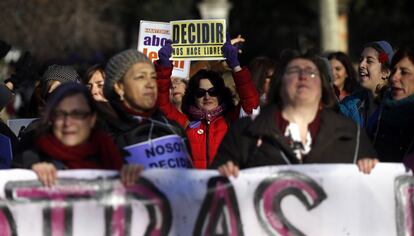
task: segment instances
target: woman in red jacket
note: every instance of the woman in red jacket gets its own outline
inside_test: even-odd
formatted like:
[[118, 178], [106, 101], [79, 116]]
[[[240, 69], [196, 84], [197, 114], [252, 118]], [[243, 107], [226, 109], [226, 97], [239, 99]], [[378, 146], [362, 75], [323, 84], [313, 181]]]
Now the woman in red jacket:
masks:
[[233, 102], [233, 97], [230, 89], [225, 86], [223, 78], [218, 73], [211, 71], [201, 70], [192, 77], [191, 77], [183, 99], [182, 107], [182, 113], [177, 110], [175, 106], [170, 103], [169, 96], [169, 90], [171, 83], [170, 79], [172, 68], [172, 64], [169, 59], [173, 50], [169, 41], [159, 52], [159, 59], [156, 64], [158, 91], [158, 102], [161, 110], [166, 114], [167, 118], [177, 121], [181, 125], [186, 128], [186, 132], [191, 146], [193, 164], [196, 169], [206, 169], [212, 162], [219, 146], [228, 129], [229, 122], [236, 120], [239, 116], [241, 107], [248, 115], [259, 106], [259, 95], [251, 79], [251, 75], [247, 68], [241, 68], [238, 59], [238, 48], [227, 41], [223, 46], [223, 53], [229, 66], [233, 72], [233, 76], [240, 99], [239, 105], [235, 106]]

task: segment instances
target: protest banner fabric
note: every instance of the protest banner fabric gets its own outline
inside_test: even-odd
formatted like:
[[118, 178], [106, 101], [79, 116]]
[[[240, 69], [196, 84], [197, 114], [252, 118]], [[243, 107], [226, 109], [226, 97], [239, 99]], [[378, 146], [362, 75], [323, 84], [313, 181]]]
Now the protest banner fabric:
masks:
[[[171, 39], [170, 24], [165, 22], [143, 21], [141, 19], [140, 24], [138, 39], [138, 50], [147, 56], [153, 62], [158, 59], [158, 52], [161, 47], [165, 45], [165, 42], [169, 39]], [[188, 79], [189, 75], [191, 61], [187, 60], [173, 60], [174, 69], [173, 67], [172, 77], [177, 77], [181, 78]]]
[[192, 20], [172, 21], [170, 22], [172, 35], [173, 47], [173, 58], [176, 59], [203, 60], [224, 60], [222, 47], [226, 40], [226, 21], [223, 19], [216, 19], [214, 20]]
[[413, 235], [413, 201], [414, 178], [406, 172], [402, 164], [379, 164], [370, 175], [361, 174], [355, 165], [340, 164], [336, 165], [306, 165], [253, 168], [241, 171], [238, 178], [228, 178], [219, 176], [217, 171], [149, 169], [132, 187], [124, 187], [118, 180], [114, 171], [60, 171], [58, 185], [52, 188], [41, 187], [33, 172], [25, 170], [0, 171], [0, 188], [4, 190], [0, 194], [0, 235], [78, 235], [353, 235]]

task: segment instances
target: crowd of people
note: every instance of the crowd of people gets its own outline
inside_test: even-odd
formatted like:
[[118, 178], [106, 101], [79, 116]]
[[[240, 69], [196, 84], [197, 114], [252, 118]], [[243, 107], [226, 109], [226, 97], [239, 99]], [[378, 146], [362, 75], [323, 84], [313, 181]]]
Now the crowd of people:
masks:
[[[9, 137], [12, 146], [13, 160], [2, 161], [2, 168], [23, 168], [32, 169], [44, 185], [51, 186], [56, 182], [56, 171], [63, 169], [106, 169], [119, 170], [122, 181], [131, 185], [145, 168], [177, 168], [218, 169], [219, 173], [226, 176], [237, 176], [240, 169], [259, 166], [319, 163], [355, 163], [361, 172], [369, 174], [378, 162], [391, 162], [404, 163], [410, 168], [414, 168], [414, 127], [410, 123], [414, 117], [414, 48], [409, 46], [395, 49], [386, 41], [370, 42], [363, 46], [357, 70], [345, 52], [333, 52], [321, 55], [284, 50], [276, 60], [258, 55], [247, 67], [240, 64], [238, 42], [245, 42], [241, 36], [225, 42], [222, 49], [225, 60], [217, 63], [213, 66], [193, 66], [190, 78], [180, 78], [172, 77], [173, 64], [171, 60], [173, 45], [168, 40], [158, 52], [159, 59], [153, 63], [142, 53], [130, 48], [111, 57], [105, 64], [92, 65], [82, 76], [70, 65], [49, 65], [42, 75], [32, 71], [26, 57], [11, 77], [0, 84], [0, 105], [2, 109], [12, 102], [14, 95], [24, 80], [34, 81], [30, 102], [31, 117], [37, 118], [16, 136], [2, 120], [0, 134]], [[161, 160], [158, 164], [148, 165], [148, 153]], [[5, 42], [1, 42], [1, 57], [5, 56], [10, 47]], [[230, 89], [228, 78], [224, 73], [230, 74], [235, 90]]]

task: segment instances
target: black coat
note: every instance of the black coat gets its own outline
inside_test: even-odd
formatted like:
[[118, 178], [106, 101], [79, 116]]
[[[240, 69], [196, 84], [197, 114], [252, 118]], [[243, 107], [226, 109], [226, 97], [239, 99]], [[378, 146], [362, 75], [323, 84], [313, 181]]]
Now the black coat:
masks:
[[[0, 134], [2, 134], [9, 138], [10, 140], [12, 151], [13, 159], [15, 158], [17, 150], [18, 143], [18, 139], [17, 138], [11, 129], [1, 120], [0, 121]], [[8, 163], [1, 163], [0, 167], [1, 166], [4, 166], [9, 165], [8, 161], [6, 161]], [[5, 161], [1, 158], [0, 157], [0, 161]], [[10, 162], [12, 161], [11, 159]]]
[[402, 162], [405, 155], [409, 154], [414, 152], [414, 127], [413, 123], [414, 119], [414, 94], [404, 99], [396, 101], [389, 98], [387, 98], [383, 101], [382, 106], [378, 108], [378, 114], [373, 125], [374, 130], [370, 133], [368, 129], [368, 135], [370, 136], [379, 157], [379, 160], [383, 162]]
[[[277, 110], [276, 106], [270, 106], [263, 109], [259, 115], [252, 122], [251, 118], [245, 118], [230, 126], [230, 130], [225, 137], [210, 168], [216, 168], [230, 160], [239, 165], [241, 169], [250, 167], [272, 165], [301, 164], [298, 160], [287, 143], [283, 135], [277, 127], [275, 116]], [[361, 129], [352, 121], [328, 109], [323, 109], [320, 115], [320, 126], [317, 135], [312, 144], [311, 151], [304, 158], [302, 163], [353, 163], [358, 159], [366, 157], [376, 158], [376, 154], [365, 132]]]
[[162, 112], [156, 109], [150, 118], [140, 120], [126, 113], [122, 108], [120, 104], [116, 102], [109, 103], [98, 105], [98, 117], [97, 126], [108, 132], [113, 138], [119, 148], [135, 144], [168, 135], [175, 134], [182, 137], [189, 149], [188, 142], [185, 132], [179, 124], [174, 121], [168, 120]]

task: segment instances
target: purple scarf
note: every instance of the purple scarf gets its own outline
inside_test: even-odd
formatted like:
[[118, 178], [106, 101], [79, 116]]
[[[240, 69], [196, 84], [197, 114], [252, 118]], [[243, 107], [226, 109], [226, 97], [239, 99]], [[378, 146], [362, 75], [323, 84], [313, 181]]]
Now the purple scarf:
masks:
[[214, 120], [223, 114], [224, 110], [224, 107], [220, 105], [218, 106], [212, 110], [208, 111], [206, 111], [194, 106], [190, 106], [189, 110], [189, 114], [190, 114], [192, 120], [203, 120], [210, 121], [210, 122]]

